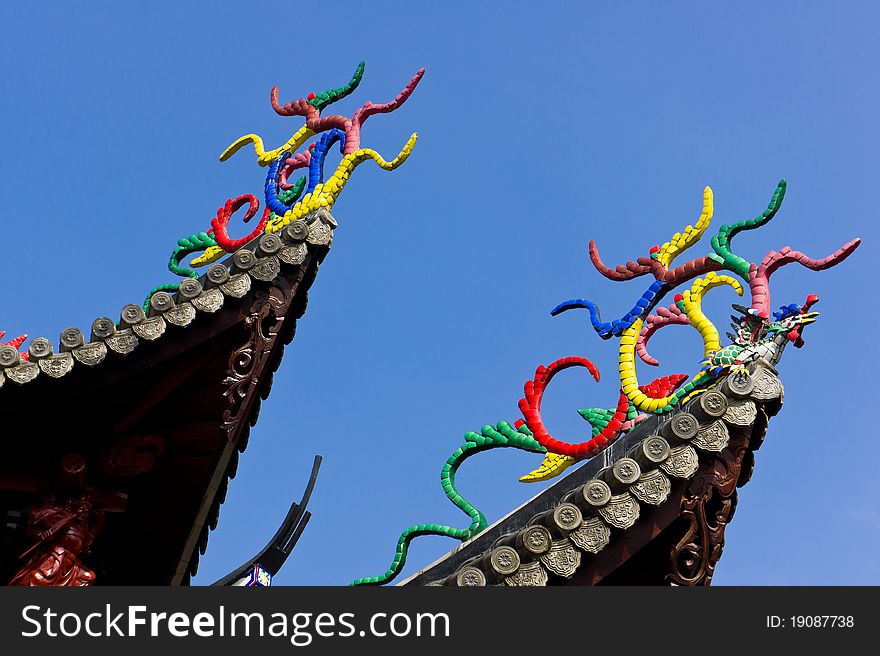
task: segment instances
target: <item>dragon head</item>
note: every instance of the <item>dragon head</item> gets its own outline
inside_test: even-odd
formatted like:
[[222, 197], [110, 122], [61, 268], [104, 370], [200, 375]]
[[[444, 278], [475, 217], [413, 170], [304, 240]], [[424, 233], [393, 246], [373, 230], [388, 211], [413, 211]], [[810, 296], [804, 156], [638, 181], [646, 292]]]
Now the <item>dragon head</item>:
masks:
[[818, 295], [810, 294], [803, 305], [792, 304], [781, 306], [779, 310], [774, 312], [772, 319], [756, 309], [734, 304], [733, 308], [741, 315], [732, 317], [735, 334], [729, 333], [728, 336], [737, 344], [744, 346], [750, 346], [762, 341], [778, 341], [784, 338], [791, 342], [798, 348], [802, 347], [804, 343], [802, 332], [804, 327], [816, 321], [819, 316], [818, 312], [811, 311], [812, 306], [819, 300]]

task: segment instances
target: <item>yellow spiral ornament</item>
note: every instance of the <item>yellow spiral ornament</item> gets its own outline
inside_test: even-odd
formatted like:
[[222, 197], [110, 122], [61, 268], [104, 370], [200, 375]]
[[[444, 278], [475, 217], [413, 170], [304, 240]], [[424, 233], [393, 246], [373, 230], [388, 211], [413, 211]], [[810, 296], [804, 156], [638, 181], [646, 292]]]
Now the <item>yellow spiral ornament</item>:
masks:
[[[682, 398], [683, 393], [688, 393], [705, 380], [705, 372], [701, 372], [681, 392], [661, 398], [651, 398], [640, 390], [635, 367], [636, 345], [643, 326], [643, 320], [639, 319], [622, 333], [620, 340], [618, 364], [622, 391], [639, 411], [655, 413], [662, 411]], [[743, 293], [743, 286], [739, 281], [729, 276], [708, 272], [704, 278], [699, 278], [694, 281], [690, 290], [685, 291], [680, 302], [680, 306], [692, 325], [701, 335], [704, 345], [704, 358], [720, 348], [719, 334], [715, 326], [702, 311], [701, 304], [703, 296], [711, 289], [725, 285], [730, 285], [740, 297]]]

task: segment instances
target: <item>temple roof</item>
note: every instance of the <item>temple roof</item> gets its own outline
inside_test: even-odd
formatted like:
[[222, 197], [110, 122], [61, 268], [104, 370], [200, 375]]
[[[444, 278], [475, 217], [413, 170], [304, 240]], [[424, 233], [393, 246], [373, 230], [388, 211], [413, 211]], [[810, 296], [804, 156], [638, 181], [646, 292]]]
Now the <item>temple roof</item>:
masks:
[[[330, 245], [336, 225], [330, 211], [355, 170], [367, 160], [390, 172], [406, 162], [419, 136], [414, 132], [391, 161], [362, 142], [362, 129], [369, 116], [391, 113], [408, 100], [426, 71], [420, 69], [391, 101], [380, 103], [366, 102], [349, 117], [322, 112], [357, 89], [365, 71], [361, 61], [348, 83], [281, 104], [277, 86], [269, 96], [275, 114], [306, 121], [280, 147], [268, 149], [260, 136], [251, 132], [233, 141], [220, 156], [221, 162], [252, 146], [259, 165], [265, 168], [263, 214], [250, 234], [232, 239], [228, 224], [240, 210], [243, 223], [256, 216], [262, 204], [250, 193], [227, 199], [206, 230], [177, 239], [167, 266], [182, 282], [162, 284], [149, 291], [143, 304], [125, 304], [118, 317], [98, 317], [87, 332], [75, 327], [63, 330], [57, 347], [50, 338], [36, 337], [21, 354], [24, 335], [0, 345], [0, 416], [8, 433], [28, 438], [9, 441], [0, 468], [0, 512], [7, 513], [6, 527], [0, 534], [0, 579], [45, 584], [42, 564], [60, 540], [71, 538], [68, 557], [74, 561], [87, 556], [89, 565], [76, 566], [83, 584], [183, 584], [196, 572], [199, 553], [203, 553], [249, 433], [268, 394], [285, 345], [293, 339], [297, 319], [305, 312], [307, 292]], [[342, 158], [325, 176], [326, 157], [337, 145]], [[192, 267], [211, 265], [201, 277]]]
[[13, 346], [0, 346], [0, 389], [16, 385], [26, 385], [38, 379], [58, 379], [69, 375], [75, 370], [97, 367], [108, 360], [108, 354], [124, 357], [134, 353], [139, 344], [167, 339], [170, 326], [185, 328], [194, 322], [198, 316], [215, 314], [227, 301], [236, 301], [246, 295], [255, 283], [270, 282], [279, 276], [282, 264], [297, 267], [307, 260], [308, 247], [329, 246], [336, 223], [328, 211], [319, 210], [277, 234], [265, 234], [245, 245], [221, 262], [214, 264], [201, 277], [184, 279], [175, 295], [164, 292], [153, 293], [146, 308], [134, 303], [125, 305], [120, 312], [120, 318], [99, 317], [92, 323], [89, 341], [85, 340], [85, 332], [76, 327], [66, 328], [61, 332], [57, 348], [49, 338], [38, 337], [31, 339], [26, 355], [22, 358]]
[[[27, 435], [29, 439], [9, 441], [0, 472], [0, 505], [9, 509], [35, 507], [49, 490], [57, 489], [58, 471], [68, 466], [67, 454], [75, 454], [88, 474], [85, 490], [107, 511], [105, 525], [90, 557], [101, 584], [185, 584], [194, 575], [237, 465], [259, 413], [261, 399], [267, 398], [286, 343], [293, 339], [297, 319], [306, 311], [307, 292], [331, 243], [335, 221], [327, 210], [319, 210], [274, 235], [261, 235], [196, 279], [185, 280], [176, 294], [155, 293], [147, 312], [135, 304], [124, 306], [118, 323], [105, 317], [95, 320], [87, 343], [78, 329], [63, 330], [57, 351], [47, 339], [32, 340], [29, 359], [0, 368], [0, 407], [9, 435]], [[6, 531], [0, 550], [0, 575], [10, 574], [17, 558], [30, 543], [22, 526]]]

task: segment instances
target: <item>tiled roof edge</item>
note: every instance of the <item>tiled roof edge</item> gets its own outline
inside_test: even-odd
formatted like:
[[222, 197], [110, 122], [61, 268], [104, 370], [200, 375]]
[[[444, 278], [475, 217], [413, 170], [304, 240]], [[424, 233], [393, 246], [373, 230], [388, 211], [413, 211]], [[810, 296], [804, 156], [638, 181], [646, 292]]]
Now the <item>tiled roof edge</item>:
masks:
[[[570, 578], [639, 519], [642, 507], [659, 507], [668, 502], [673, 479], [691, 479], [699, 469], [700, 454], [719, 455], [729, 443], [729, 429], [754, 426], [760, 405], [770, 415], [776, 414], [784, 398], [784, 388], [773, 365], [763, 359], [750, 366], [750, 377], [731, 375], [720, 379], [713, 387], [694, 398], [681, 410], [648, 421], [608, 449], [487, 529], [398, 585], [422, 585], [483, 586], [487, 585], [542, 586], [552, 579]], [[523, 519], [524, 512], [532, 515]]]
[[326, 248], [330, 246], [336, 222], [327, 210], [319, 209], [300, 221], [295, 221], [280, 233], [263, 235], [243, 246], [223, 261], [212, 265], [202, 277], [185, 279], [176, 293], [159, 292], [153, 295], [150, 310], [147, 314], [139, 304], [128, 304], [122, 308], [118, 323], [107, 317], [100, 317], [93, 322], [88, 343], [83, 331], [78, 328], [67, 328], [61, 332], [57, 352], [49, 339], [42, 337], [32, 339], [29, 346], [29, 361], [21, 361], [17, 349], [10, 346], [0, 347], [0, 390], [8, 384], [25, 385], [42, 376], [55, 379], [67, 376], [77, 367], [96, 367], [106, 360], [109, 352], [124, 356], [131, 354], [141, 341], [154, 342], [164, 337], [169, 324], [180, 327], [188, 327], [199, 313], [211, 314], [222, 308], [227, 298], [240, 299], [246, 295], [254, 282], [272, 282], [280, 273], [282, 265], [299, 266], [305, 261], [310, 248]]

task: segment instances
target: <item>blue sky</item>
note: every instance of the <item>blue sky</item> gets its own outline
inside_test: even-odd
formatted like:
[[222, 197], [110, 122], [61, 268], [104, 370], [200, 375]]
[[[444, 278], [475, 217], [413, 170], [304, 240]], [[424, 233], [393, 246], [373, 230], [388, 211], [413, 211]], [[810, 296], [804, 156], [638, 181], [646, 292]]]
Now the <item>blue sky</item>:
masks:
[[[823, 297], [803, 351], [788, 350], [781, 366], [787, 400], [758, 455], [754, 479], [743, 491], [715, 579], [718, 584], [880, 584], [876, 552], [880, 529], [875, 469], [880, 454], [868, 413], [874, 396], [869, 328], [877, 323], [870, 252], [875, 248], [878, 104], [876, 27], [880, 13], [873, 3], [738, 3], [736, 8], [707, 8], [701, 3], [229, 3], [41, 3], [28, 8], [3, 6], [0, 184], [5, 242], [0, 299], [0, 330], [50, 336], [140, 300], [157, 283], [174, 281], [164, 266], [178, 237], [203, 229], [228, 197], [261, 192], [264, 172], [248, 153], [221, 165], [216, 156], [237, 136], [255, 131], [273, 145], [287, 139], [301, 123], [274, 115], [267, 98], [273, 84], [289, 99], [345, 82], [361, 58], [368, 62], [361, 88], [338, 106], [346, 115], [366, 100], [390, 100], [421, 65], [428, 74], [404, 108], [366, 123], [362, 142], [391, 158], [414, 130], [421, 135], [410, 161], [391, 175], [367, 164], [357, 171], [333, 211], [340, 226], [232, 487], [195, 583], [210, 583], [261, 547], [304, 485], [315, 452], [326, 459], [310, 508], [315, 515], [277, 584], [338, 584], [386, 570], [399, 531], [413, 523], [467, 524], [439, 488], [439, 469], [467, 430], [518, 417], [516, 402], [536, 366], [566, 355], [589, 356], [605, 374], [599, 385], [574, 372], [557, 378], [544, 405], [553, 433], [576, 442], [587, 430], [574, 409], [615, 403], [615, 346], [596, 337], [581, 312], [551, 318], [548, 310], [569, 297], [593, 297], [608, 315], [619, 316], [643, 290], [643, 281], [614, 284], [591, 269], [587, 241], [597, 239], [606, 263], [636, 258], [698, 217], [704, 184], [713, 186], [717, 223], [753, 217], [765, 208], [779, 177], [790, 183], [783, 208], [772, 224], [737, 239], [736, 250], [753, 261], [787, 244], [820, 258], [858, 234], [866, 243], [842, 266], [819, 274], [789, 266], [772, 279], [773, 305], [801, 302], [812, 291]], [[494, 520], [542, 489], [515, 480], [538, 464], [539, 456], [494, 451], [469, 461], [459, 474], [459, 488]], [[696, 334], [669, 329], [652, 343], [664, 373], [695, 372], [701, 351]], [[455, 542], [430, 537], [414, 543], [408, 573], [455, 546]], [[726, 325], [733, 292], [719, 289], [707, 298], [706, 309], [720, 327]]]

